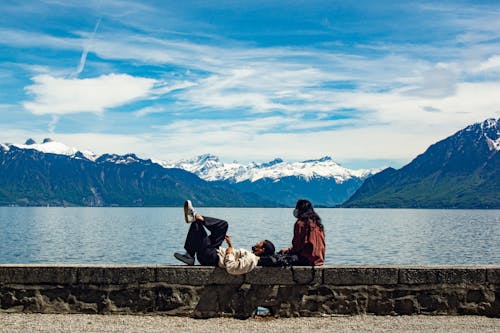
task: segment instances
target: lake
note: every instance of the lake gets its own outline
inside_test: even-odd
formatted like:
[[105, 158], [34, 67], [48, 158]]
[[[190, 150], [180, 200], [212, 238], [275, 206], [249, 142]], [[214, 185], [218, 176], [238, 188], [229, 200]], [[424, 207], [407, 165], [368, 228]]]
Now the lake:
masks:
[[[89, 208], [23, 207], [0, 207], [0, 263], [10, 263], [127, 264], [180, 264], [173, 256], [173, 252], [182, 250], [188, 226], [184, 221], [182, 208]], [[500, 210], [434, 210], [412, 209], [328, 209], [316, 209], [325, 226], [327, 248], [326, 263], [332, 265], [367, 265], [390, 264], [417, 265], [469, 265], [500, 264]], [[273, 241], [277, 249], [289, 246], [292, 240], [294, 219], [290, 208], [197, 208], [200, 214], [226, 219], [229, 223], [229, 231], [235, 247], [249, 248], [263, 238]]]

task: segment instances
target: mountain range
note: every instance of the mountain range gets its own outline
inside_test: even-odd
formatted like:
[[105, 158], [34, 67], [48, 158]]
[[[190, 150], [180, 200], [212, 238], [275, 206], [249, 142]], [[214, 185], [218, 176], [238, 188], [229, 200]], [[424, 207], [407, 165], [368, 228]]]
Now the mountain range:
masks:
[[370, 207], [459, 208], [500, 208], [500, 180], [498, 151], [500, 147], [499, 120], [489, 119], [481, 123], [474, 124], [433, 145], [407, 165], [398, 170], [391, 168], [383, 170], [351, 170], [341, 166], [328, 156], [318, 159], [299, 162], [287, 162], [278, 158], [266, 163], [223, 163], [217, 156], [206, 154], [187, 160], [168, 162], [140, 158], [133, 154], [120, 155], [114, 154], [97, 155], [89, 151], [79, 151], [48, 139], [38, 144], [30, 138], [25, 144], [0, 144], [0, 205], [155, 206], [180, 206], [185, 198], [190, 198], [199, 206], [259, 206], [264, 207], [293, 206], [298, 198], [308, 198], [317, 206]]
[[500, 148], [500, 119], [488, 119], [483, 122], [471, 125], [449, 137], [432, 145], [422, 154], [405, 166], [398, 170], [388, 168], [377, 174], [367, 179], [351, 198], [342, 207], [385, 207], [432, 208], [500, 208], [500, 156], [498, 152]]
[[65, 206], [180, 206], [188, 197], [201, 206], [277, 206], [276, 202], [267, 201], [253, 194], [243, 194], [221, 183], [215, 184], [204, 181], [192, 173], [179, 169], [167, 169], [152, 161], [141, 159], [133, 154], [122, 155], [108, 154], [97, 156], [90, 152], [82, 152], [46, 138], [42, 144], [37, 144], [31, 139], [24, 145], [0, 144], [0, 205], [44, 206], [48, 205]]
[[48, 138], [37, 144], [33, 139], [28, 139], [25, 144], [0, 144], [0, 205], [77, 205], [100, 206], [155, 206], [159, 205], [174, 206], [182, 204], [184, 198], [192, 198], [198, 205], [215, 206], [293, 206], [299, 197], [307, 197], [320, 206], [330, 206], [342, 203], [360, 186], [364, 179], [372, 174], [373, 170], [351, 170], [341, 167], [329, 157], [292, 163], [277, 159], [267, 163], [252, 163], [245, 165], [236, 163], [224, 164], [218, 157], [208, 154], [176, 162], [166, 162], [140, 158], [133, 154], [120, 155], [114, 154], [97, 155], [90, 151], [80, 151]]
[[254, 193], [270, 201], [276, 201], [286, 206], [294, 206], [298, 198], [308, 198], [318, 206], [334, 206], [342, 203], [352, 195], [365, 179], [379, 171], [366, 169], [356, 170], [350, 170], [339, 165], [330, 157], [326, 156], [316, 160], [308, 160], [300, 162], [286, 162], [279, 158], [266, 163], [257, 163], [253, 162], [245, 165], [236, 162], [230, 163], [222, 163], [218, 157], [209, 154], [205, 154], [189, 160], [183, 160], [172, 163], [162, 163], [166, 168], [179, 168], [193, 173], [205, 180], [213, 182], [221, 182], [231, 186], [243, 193]]

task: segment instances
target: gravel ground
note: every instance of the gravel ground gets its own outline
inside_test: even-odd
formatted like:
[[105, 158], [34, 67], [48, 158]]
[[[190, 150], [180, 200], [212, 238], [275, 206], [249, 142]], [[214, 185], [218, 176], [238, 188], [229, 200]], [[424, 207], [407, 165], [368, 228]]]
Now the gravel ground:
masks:
[[483, 332], [500, 332], [500, 319], [475, 316], [373, 316], [369, 315], [355, 316], [339, 316], [315, 318], [289, 318], [285, 319], [261, 318], [242, 320], [223, 318], [205, 319], [194, 319], [182, 317], [127, 315], [86, 315], [74, 314], [70, 315], [28, 314], [12, 314], [0, 313], [0, 332], [148, 332], [233, 332], [285, 332], [289, 333], [308, 332]]

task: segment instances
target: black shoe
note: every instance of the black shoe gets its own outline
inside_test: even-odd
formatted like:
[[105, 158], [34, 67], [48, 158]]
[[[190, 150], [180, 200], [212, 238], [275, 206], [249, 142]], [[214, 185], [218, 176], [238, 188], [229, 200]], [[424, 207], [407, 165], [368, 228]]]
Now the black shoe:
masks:
[[175, 252], [174, 255], [175, 258], [191, 266], [194, 265], [195, 260], [192, 256], [187, 253], [181, 254], [183, 253]]

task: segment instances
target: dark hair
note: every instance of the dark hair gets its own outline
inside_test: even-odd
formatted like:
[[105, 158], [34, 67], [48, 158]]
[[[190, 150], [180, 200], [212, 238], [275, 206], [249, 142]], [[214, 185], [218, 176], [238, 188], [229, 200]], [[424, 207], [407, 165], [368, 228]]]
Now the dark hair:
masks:
[[316, 224], [320, 229], [320, 230], [324, 230], [324, 227], [319, 216], [314, 210], [312, 203], [310, 201], [303, 199], [299, 199], [296, 204], [296, 208], [298, 211], [298, 219], [304, 221], [305, 223], [306, 221], [308, 228], [311, 221], [314, 221]]
[[268, 240], [264, 240], [263, 243], [263, 247], [264, 251], [263, 256], [267, 256], [272, 255], [275, 253], [275, 248], [274, 244], [270, 241]]

